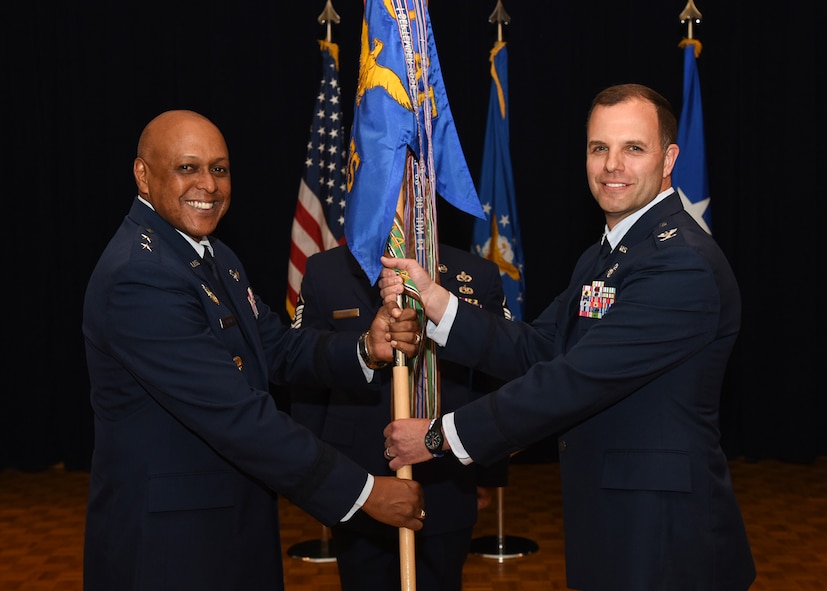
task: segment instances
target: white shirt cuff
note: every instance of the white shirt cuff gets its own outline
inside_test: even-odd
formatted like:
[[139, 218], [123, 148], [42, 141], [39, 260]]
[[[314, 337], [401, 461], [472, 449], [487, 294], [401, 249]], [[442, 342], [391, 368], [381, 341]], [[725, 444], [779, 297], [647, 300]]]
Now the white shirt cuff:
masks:
[[454, 412], [443, 415], [442, 420], [442, 426], [451, 451], [455, 456], [463, 465], [467, 465], [472, 464], [473, 460], [464, 448], [458, 436], [454, 422]]
[[445, 311], [439, 324], [438, 325], [429, 320], [426, 326], [427, 336], [440, 346], [444, 346], [447, 342], [449, 334], [456, 316], [458, 305], [458, 299], [452, 292]]
[[357, 341], [356, 351], [356, 355], [365, 377], [367, 382], [369, 383], [372, 381], [374, 374], [374, 370], [369, 368], [365, 363], [359, 351], [359, 346]]
[[368, 498], [372, 490], [374, 482], [374, 478], [372, 474], [368, 474], [366, 482], [361, 494], [357, 499], [350, 511], [342, 518], [340, 522], [346, 522], [362, 507]]

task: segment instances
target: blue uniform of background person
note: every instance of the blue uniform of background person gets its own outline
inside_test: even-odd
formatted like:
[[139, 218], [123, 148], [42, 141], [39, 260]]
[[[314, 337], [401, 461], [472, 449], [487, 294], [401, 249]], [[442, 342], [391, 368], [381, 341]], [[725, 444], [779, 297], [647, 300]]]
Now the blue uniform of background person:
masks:
[[146, 204], [136, 200], [99, 260], [90, 280], [85, 301], [83, 330], [92, 387], [96, 445], [92, 462], [86, 530], [84, 585], [88, 591], [271, 590], [283, 589], [276, 489], [325, 524], [333, 525], [346, 515], [366, 484], [367, 471], [321, 442], [275, 406], [267, 384], [302, 379], [365, 383], [356, 352], [357, 332], [335, 335], [291, 330], [249, 290], [250, 282], [240, 261], [225, 244], [211, 236], [220, 279], [215, 279], [201, 261], [196, 248]]
[[[462, 465], [448, 452], [444, 457], [413, 467], [413, 478], [423, 485], [427, 515], [423, 530], [416, 533], [417, 586], [423, 589], [460, 591], [461, 575], [477, 516], [476, 486], [504, 486], [507, 476], [507, 458], [488, 468]], [[340, 388], [329, 390], [292, 389], [291, 413], [294, 419], [311, 427], [320, 437], [376, 475], [393, 475], [383, 454], [383, 430], [391, 418], [391, 371], [389, 367], [380, 371], [382, 387]], [[308, 259], [294, 326], [313, 327], [338, 331], [363, 331], [371, 321], [370, 311], [382, 304], [378, 288], [373, 286], [347, 247], [338, 247], [312, 256]], [[352, 520], [331, 528], [343, 591], [398, 588], [400, 578], [398, 540], [398, 530], [377, 522], [364, 515], [356, 515]], [[503, 289], [498, 267], [482, 257], [445, 245], [439, 245], [440, 284], [492, 317], [510, 315], [505, 307]], [[442, 412], [447, 412], [497, 387], [501, 382], [453, 363], [440, 363]]]
[[[598, 244], [585, 251], [577, 263], [568, 286], [532, 324], [505, 322], [460, 302], [442, 356], [513, 380], [490, 396], [459, 409], [452, 417], [462, 445], [474, 461], [489, 461], [558, 432], [568, 585], [572, 588], [594, 590], [744, 591], [755, 578], [755, 568], [720, 440], [718, 408], [723, 375], [740, 326], [740, 297], [736, 280], [725, 257], [713, 239], [686, 213], [677, 194], [672, 192], [642, 215], [621, 239], [607, 259], [598, 262]], [[585, 285], [593, 294], [602, 281], [602, 295], [613, 299], [610, 306], [596, 298], [583, 307]]]

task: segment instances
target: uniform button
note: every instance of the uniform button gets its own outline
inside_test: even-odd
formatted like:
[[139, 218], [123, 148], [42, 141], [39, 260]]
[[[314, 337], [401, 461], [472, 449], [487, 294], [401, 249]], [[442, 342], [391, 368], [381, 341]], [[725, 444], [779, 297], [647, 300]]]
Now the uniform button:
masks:
[[567, 447], [567, 444], [565, 440], [559, 440], [558, 443], [558, 451], [561, 453], [565, 451]]

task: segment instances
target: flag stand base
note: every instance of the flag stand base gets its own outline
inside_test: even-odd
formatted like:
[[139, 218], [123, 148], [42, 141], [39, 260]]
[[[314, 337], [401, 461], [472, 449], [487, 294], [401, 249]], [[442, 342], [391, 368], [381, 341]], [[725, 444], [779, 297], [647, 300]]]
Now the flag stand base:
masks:
[[290, 557], [308, 562], [320, 563], [336, 561], [335, 550], [333, 541], [330, 537], [330, 529], [323, 525], [322, 537], [297, 543], [288, 548], [287, 552]]
[[496, 559], [501, 562], [507, 559], [521, 557], [537, 552], [539, 548], [535, 542], [529, 539], [515, 536], [506, 536], [502, 537], [491, 535], [473, 539], [470, 548], [470, 553], [487, 558]]
[[539, 548], [535, 542], [529, 539], [521, 537], [504, 535], [503, 502], [503, 487], [497, 487], [497, 512], [498, 534], [479, 537], [471, 541], [470, 554], [480, 555], [485, 558], [492, 558], [502, 562], [506, 559], [521, 557], [537, 552]]

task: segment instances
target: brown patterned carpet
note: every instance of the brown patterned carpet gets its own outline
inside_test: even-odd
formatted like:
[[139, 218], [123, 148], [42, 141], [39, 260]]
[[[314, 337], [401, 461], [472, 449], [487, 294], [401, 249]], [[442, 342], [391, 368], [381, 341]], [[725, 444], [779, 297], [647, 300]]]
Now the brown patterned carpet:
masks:
[[[805, 465], [771, 461], [749, 463], [742, 460], [731, 461], [733, 479], [746, 523], [758, 569], [758, 578], [750, 591], [824, 591], [827, 587], [827, 456]], [[0, 471], [0, 591], [80, 591], [82, 587], [82, 542], [88, 473], [68, 472], [57, 466], [44, 472], [26, 473], [10, 470]], [[498, 529], [497, 511], [493, 508], [484, 511], [476, 528], [478, 544], [499, 534], [506, 535], [506, 552], [513, 548], [508, 541], [537, 543], [538, 551], [524, 556], [500, 560], [476, 555], [470, 557], [465, 569], [465, 591], [545, 591], [566, 589], [563, 556], [562, 527], [557, 465], [550, 464], [512, 464], [508, 485], [503, 491], [502, 531]], [[339, 591], [336, 563], [293, 559], [286, 553], [297, 544], [324, 537], [321, 525], [285, 500], [281, 508], [287, 591]]]

